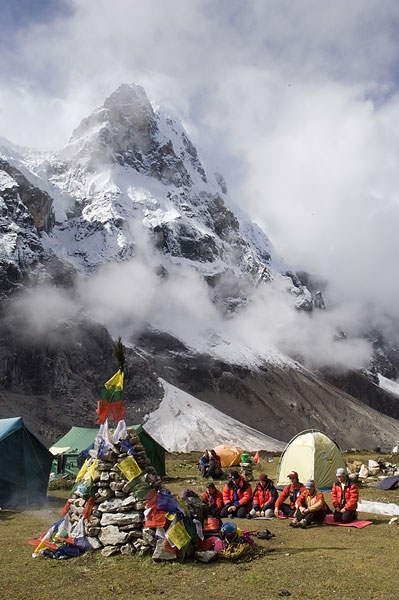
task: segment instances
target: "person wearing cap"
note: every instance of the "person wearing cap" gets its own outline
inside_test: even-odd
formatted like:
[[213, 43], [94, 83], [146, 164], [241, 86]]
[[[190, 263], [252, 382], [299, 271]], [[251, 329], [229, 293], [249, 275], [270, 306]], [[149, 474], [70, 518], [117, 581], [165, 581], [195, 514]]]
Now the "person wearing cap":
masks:
[[248, 518], [257, 517], [267, 517], [269, 518], [273, 516], [274, 512], [275, 503], [278, 497], [278, 493], [272, 480], [268, 478], [267, 474], [261, 473], [259, 476], [259, 480], [254, 491], [252, 508], [248, 515]]
[[334, 509], [334, 513], [333, 517], [335, 522], [349, 523], [353, 521], [357, 518], [358, 490], [357, 485], [350, 480], [345, 469], [340, 467], [336, 472], [337, 479], [333, 485], [331, 493], [332, 502]]
[[213, 482], [209, 482], [206, 487], [206, 491], [202, 495], [203, 500], [208, 504], [209, 514], [211, 517], [220, 518], [220, 512], [224, 505], [222, 491], [218, 490]]
[[293, 521], [289, 524], [294, 527], [306, 527], [311, 524], [316, 523], [322, 523], [326, 515], [326, 505], [323, 493], [316, 488], [314, 480], [310, 479], [305, 482], [305, 488], [295, 502], [296, 510]]
[[225, 506], [222, 509], [220, 514], [221, 518], [232, 517], [245, 518], [251, 509], [252, 489], [250, 485], [243, 475], [236, 471], [233, 470], [223, 489], [223, 501]]
[[[292, 471], [286, 476], [290, 479], [290, 484], [284, 487], [282, 491], [276, 500], [274, 513], [277, 518], [280, 511], [286, 517], [293, 517], [296, 511], [295, 502], [305, 488], [304, 484], [299, 481], [298, 473], [296, 471]], [[289, 504], [284, 502], [289, 497]]]

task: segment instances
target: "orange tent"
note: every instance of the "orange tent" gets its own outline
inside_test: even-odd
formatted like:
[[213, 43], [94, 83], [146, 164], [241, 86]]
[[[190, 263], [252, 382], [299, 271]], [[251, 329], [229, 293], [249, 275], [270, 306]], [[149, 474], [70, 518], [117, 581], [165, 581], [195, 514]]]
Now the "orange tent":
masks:
[[244, 451], [240, 448], [235, 446], [222, 444], [213, 448], [218, 456], [219, 456], [221, 460], [221, 464], [222, 468], [237, 465], [239, 465], [241, 461], [241, 455]]

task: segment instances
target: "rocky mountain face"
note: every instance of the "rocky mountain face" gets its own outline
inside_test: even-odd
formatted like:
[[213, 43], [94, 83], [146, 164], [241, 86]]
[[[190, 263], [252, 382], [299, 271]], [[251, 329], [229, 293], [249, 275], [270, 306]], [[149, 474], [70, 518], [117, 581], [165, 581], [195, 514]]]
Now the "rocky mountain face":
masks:
[[[140, 256], [142, 232], [154, 255], [150, 267], [159, 279], [166, 280], [176, 268], [193, 268], [207, 284], [210, 297], [222, 318], [228, 318], [250, 302], [255, 290], [274, 282], [284, 288], [294, 311], [328, 310], [318, 284], [309, 274], [292, 272], [279, 261], [265, 233], [229, 205], [228, 190], [221, 174], [208, 174], [181, 123], [160, 110], [154, 110], [141, 86], [123, 85], [76, 128], [68, 145], [58, 154], [49, 155], [13, 146], [0, 139], [0, 297], [0, 417], [19, 415], [51, 444], [73, 424], [91, 427], [95, 420], [95, 408], [101, 387], [115, 369], [111, 336], [104, 323], [98, 322], [83, 312], [60, 319], [48, 329], [31, 329], [34, 311], [28, 320], [22, 308], [36, 289], [63, 291], [72, 304], [77, 302], [76, 291], [79, 280], [92, 277], [106, 266], [128, 263]], [[277, 439], [287, 441], [301, 429], [320, 428], [334, 437], [345, 447], [391, 446], [399, 440], [399, 421], [394, 398], [372, 382], [362, 387], [350, 384], [352, 375], [310, 372], [291, 359], [277, 361], [257, 360], [252, 365], [214, 356], [211, 345], [205, 350], [195, 350], [169, 331], [167, 322], [164, 330], [148, 322], [125, 339], [127, 358], [125, 398], [127, 421], [138, 422], [158, 406], [163, 394], [158, 376], [245, 423]], [[364, 382], [373, 369], [395, 379], [398, 373], [399, 358], [393, 348], [376, 342], [370, 372], [355, 374]]]

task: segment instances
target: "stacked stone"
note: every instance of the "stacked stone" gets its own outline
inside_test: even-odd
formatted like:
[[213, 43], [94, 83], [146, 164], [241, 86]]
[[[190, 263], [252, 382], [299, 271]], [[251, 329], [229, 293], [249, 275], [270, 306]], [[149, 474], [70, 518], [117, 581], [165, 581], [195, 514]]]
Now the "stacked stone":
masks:
[[244, 476], [247, 481], [251, 481], [254, 479], [253, 472], [253, 466], [252, 462], [245, 462], [247, 463], [240, 462], [241, 472]]
[[[144, 520], [145, 499], [138, 499], [131, 490], [128, 482], [122, 471], [118, 468], [118, 464], [131, 455], [117, 443], [111, 444], [107, 452], [97, 461], [93, 481], [95, 490], [94, 495], [94, 505], [90, 517], [84, 521], [86, 536], [93, 549], [97, 550], [101, 549], [102, 556], [111, 556], [118, 553], [127, 554], [132, 554], [136, 552], [143, 554], [152, 550], [156, 546], [155, 530], [144, 528]], [[162, 489], [163, 485], [161, 481], [147, 456], [138, 436], [135, 431], [129, 431], [127, 440], [137, 453], [133, 456], [142, 471], [146, 482], [154, 489]], [[79, 495], [79, 486], [69, 499], [70, 506], [69, 513], [72, 529], [82, 516], [87, 500]], [[96, 459], [90, 458], [89, 465]]]

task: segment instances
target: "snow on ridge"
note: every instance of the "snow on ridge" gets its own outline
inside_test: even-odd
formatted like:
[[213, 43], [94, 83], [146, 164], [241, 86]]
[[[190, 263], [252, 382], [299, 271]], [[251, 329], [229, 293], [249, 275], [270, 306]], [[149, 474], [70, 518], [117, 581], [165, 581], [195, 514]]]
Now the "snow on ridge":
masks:
[[[225, 331], [224, 338], [214, 330], [210, 335], [201, 337], [194, 340], [181, 340], [192, 352], [207, 354], [213, 357], [217, 360], [221, 360], [233, 365], [242, 366], [246, 366], [252, 370], [270, 365], [283, 369], [288, 367], [297, 370], [303, 370], [303, 366], [291, 358], [272, 347], [258, 351], [250, 346], [243, 344], [242, 340], [233, 338], [229, 340]], [[174, 332], [170, 332], [172, 336]]]
[[17, 187], [18, 185], [14, 178], [9, 175], [4, 171], [0, 171], [0, 191], [4, 191], [8, 189], [12, 189], [13, 187]]
[[145, 429], [150, 435], [168, 451], [188, 452], [193, 451], [203, 451], [207, 448], [211, 448], [220, 444], [227, 444], [236, 445], [248, 451], [266, 450], [279, 452], [284, 450], [286, 444], [262, 433], [230, 417], [208, 404], [196, 398], [161, 379], [160, 380], [165, 392], [164, 397], [159, 407], [146, 418]]
[[378, 374], [379, 383], [379, 387], [399, 397], [399, 382], [396, 382], [389, 379], [385, 377], [380, 374]]

